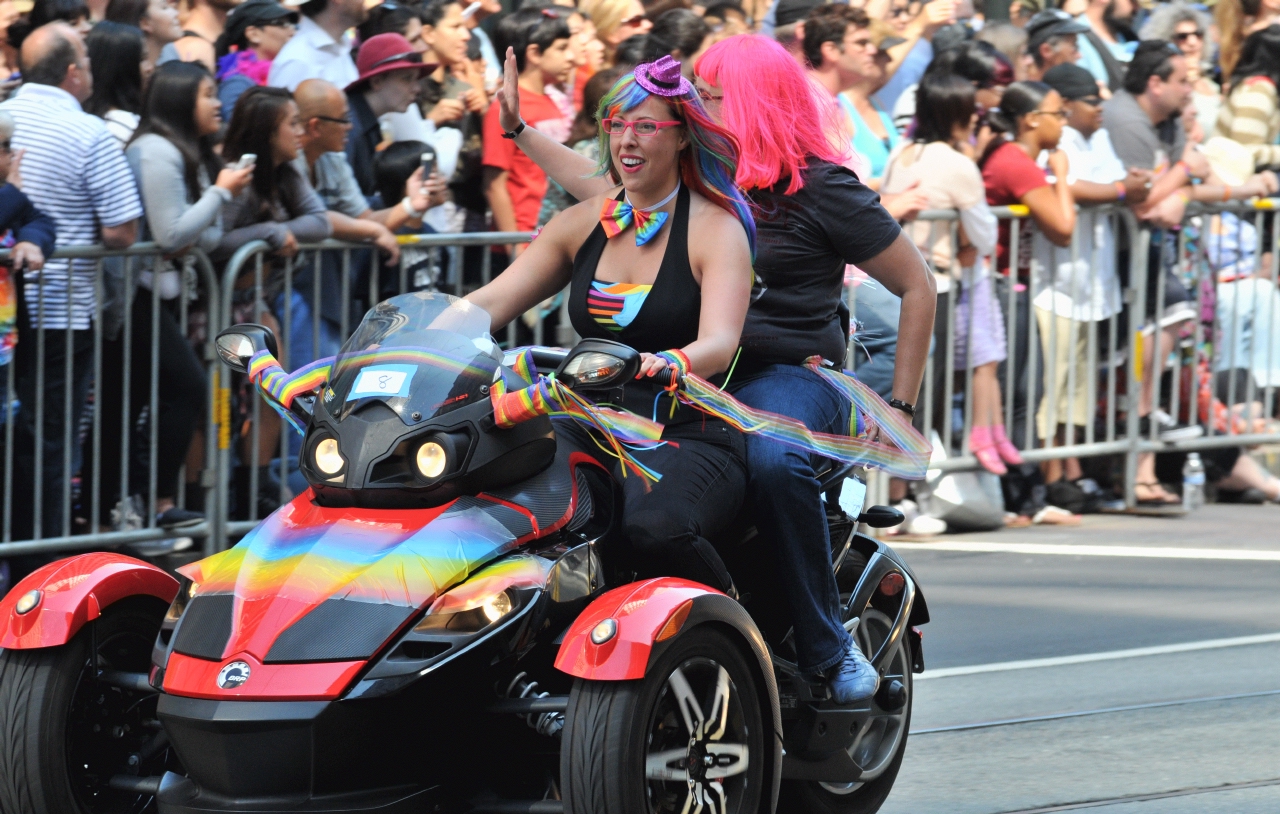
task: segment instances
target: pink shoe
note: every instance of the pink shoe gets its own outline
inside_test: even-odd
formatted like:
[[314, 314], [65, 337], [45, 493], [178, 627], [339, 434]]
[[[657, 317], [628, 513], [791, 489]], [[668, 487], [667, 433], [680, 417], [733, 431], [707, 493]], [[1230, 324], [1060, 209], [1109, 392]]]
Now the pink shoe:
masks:
[[976, 426], [971, 429], [969, 440], [970, 450], [975, 456], [982, 467], [993, 474], [1000, 475], [1006, 474], [1007, 470], [998, 453], [992, 436], [990, 427], [982, 426]]
[[995, 425], [992, 429], [991, 434], [999, 457], [1006, 463], [1012, 465], [1019, 465], [1025, 463], [1019, 451], [1007, 437], [1004, 425]]

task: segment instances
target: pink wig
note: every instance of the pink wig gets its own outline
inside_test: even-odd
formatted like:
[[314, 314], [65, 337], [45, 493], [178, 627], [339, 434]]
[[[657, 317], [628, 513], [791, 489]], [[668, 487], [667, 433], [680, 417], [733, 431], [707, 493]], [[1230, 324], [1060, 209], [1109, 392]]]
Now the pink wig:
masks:
[[712, 46], [695, 64], [695, 74], [709, 84], [719, 86], [723, 94], [720, 117], [724, 126], [737, 137], [740, 149], [736, 180], [743, 189], [770, 188], [783, 179], [789, 179], [786, 194], [793, 194], [803, 186], [801, 171], [812, 157], [840, 164], [847, 158], [833, 146], [827, 135], [829, 123], [814, 98], [815, 90], [797, 61], [777, 41], [758, 35], [743, 34], [727, 38]]

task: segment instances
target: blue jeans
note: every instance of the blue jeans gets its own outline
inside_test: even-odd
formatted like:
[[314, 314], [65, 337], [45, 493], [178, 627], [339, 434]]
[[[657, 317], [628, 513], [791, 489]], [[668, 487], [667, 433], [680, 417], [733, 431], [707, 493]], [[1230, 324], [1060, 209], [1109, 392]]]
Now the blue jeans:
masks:
[[[746, 434], [747, 505], [762, 539], [770, 542], [779, 591], [784, 595], [792, 617], [799, 667], [814, 674], [836, 665], [853, 643], [841, 622], [839, 592], [832, 567], [830, 541], [823, 503], [810, 454], [754, 434]], [[730, 387], [734, 396], [751, 407], [795, 418], [812, 430], [831, 433], [847, 433], [851, 406], [838, 392], [809, 369], [793, 365], [772, 365]]]

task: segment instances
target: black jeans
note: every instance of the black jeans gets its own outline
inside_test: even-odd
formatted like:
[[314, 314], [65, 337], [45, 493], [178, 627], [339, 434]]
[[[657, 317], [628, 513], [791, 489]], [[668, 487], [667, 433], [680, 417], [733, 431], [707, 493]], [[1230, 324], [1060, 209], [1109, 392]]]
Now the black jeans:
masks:
[[646, 490], [644, 481], [633, 472], [623, 479], [619, 461], [605, 454], [586, 429], [570, 419], [553, 419], [558, 442], [594, 458], [611, 471], [624, 488], [623, 530], [628, 542], [616, 554], [623, 569], [634, 571], [639, 579], [661, 576], [675, 576], [695, 581], [723, 591], [733, 585], [723, 561], [710, 541], [731, 522], [742, 504], [746, 481], [742, 435], [719, 422], [708, 422], [704, 432], [701, 423], [668, 427], [663, 439], [674, 441], [654, 449], [635, 453], [638, 460], [663, 476]]
[[[146, 493], [148, 488], [149, 430], [135, 432], [141, 411], [150, 407], [152, 337], [153, 333], [151, 291], [139, 289], [130, 310], [130, 347], [124, 345], [123, 331], [120, 340], [103, 343], [102, 378], [97, 393], [101, 400], [100, 487], [102, 522], [110, 522], [110, 511], [123, 496]], [[161, 302], [155, 327], [158, 368], [156, 378], [158, 411], [155, 432], [156, 493], [158, 498], [173, 498], [177, 493], [177, 479], [196, 428], [204, 417], [207, 388], [206, 374], [170, 309], [171, 303]], [[85, 505], [90, 505], [92, 466], [85, 466]], [[129, 360], [128, 415], [124, 411], [125, 392], [124, 365], [126, 352]], [[128, 457], [129, 483], [121, 486], [122, 459]]]

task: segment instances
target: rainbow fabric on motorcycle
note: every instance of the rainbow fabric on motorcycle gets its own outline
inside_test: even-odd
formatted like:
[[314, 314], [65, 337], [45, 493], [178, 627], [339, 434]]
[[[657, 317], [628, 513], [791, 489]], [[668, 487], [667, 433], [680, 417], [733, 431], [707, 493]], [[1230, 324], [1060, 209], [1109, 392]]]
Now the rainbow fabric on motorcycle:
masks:
[[597, 432], [604, 439], [604, 443], [593, 437], [605, 452], [621, 461], [624, 478], [629, 470], [650, 481], [657, 482], [661, 475], [638, 461], [628, 450], [628, 446], [643, 448], [659, 443], [663, 429], [662, 425], [625, 411], [600, 407], [582, 398], [553, 378], [542, 377], [536, 383], [520, 390], [508, 391], [502, 381], [495, 382], [490, 392], [496, 426], [508, 428], [537, 416], [561, 416], [570, 418]]
[[[196, 584], [193, 596], [232, 595], [237, 599], [236, 622], [227, 649], [231, 653], [247, 651], [263, 659], [280, 633], [326, 600], [340, 599], [417, 608], [449, 595], [444, 593], [476, 572], [514, 585], [536, 584], [544, 564], [516, 561], [495, 563], [482, 571], [485, 564], [517, 547], [520, 539], [483, 503], [451, 504], [429, 509], [380, 509], [321, 507], [306, 493], [264, 520], [232, 548], [178, 569]], [[470, 590], [456, 598], [462, 604], [476, 593]], [[455, 604], [452, 598], [441, 607]]]
[[610, 198], [605, 201], [599, 218], [607, 239], [610, 239], [622, 233], [635, 222], [636, 228], [636, 246], [644, 245], [657, 235], [668, 218], [668, 212], [649, 212], [632, 207], [629, 203]]
[[306, 427], [288, 408], [297, 396], [319, 389], [328, 378], [333, 362], [333, 357], [318, 360], [292, 373], [286, 373], [270, 351], [262, 350], [253, 356], [248, 367], [248, 378], [257, 385], [266, 402], [287, 421], [289, 425], [301, 435], [305, 435]]
[[931, 451], [928, 443], [909, 424], [867, 387], [853, 378], [815, 365], [812, 359], [806, 365], [852, 401], [855, 411], [862, 410], [878, 423], [901, 450], [861, 438], [813, 431], [794, 418], [751, 408], [703, 379], [691, 373], [684, 376], [684, 386], [677, 393], [681, 402], [721, 419], [742, 432], [756, 434], [843, 463], [876, 468], [905, 479], [923, 479]]

